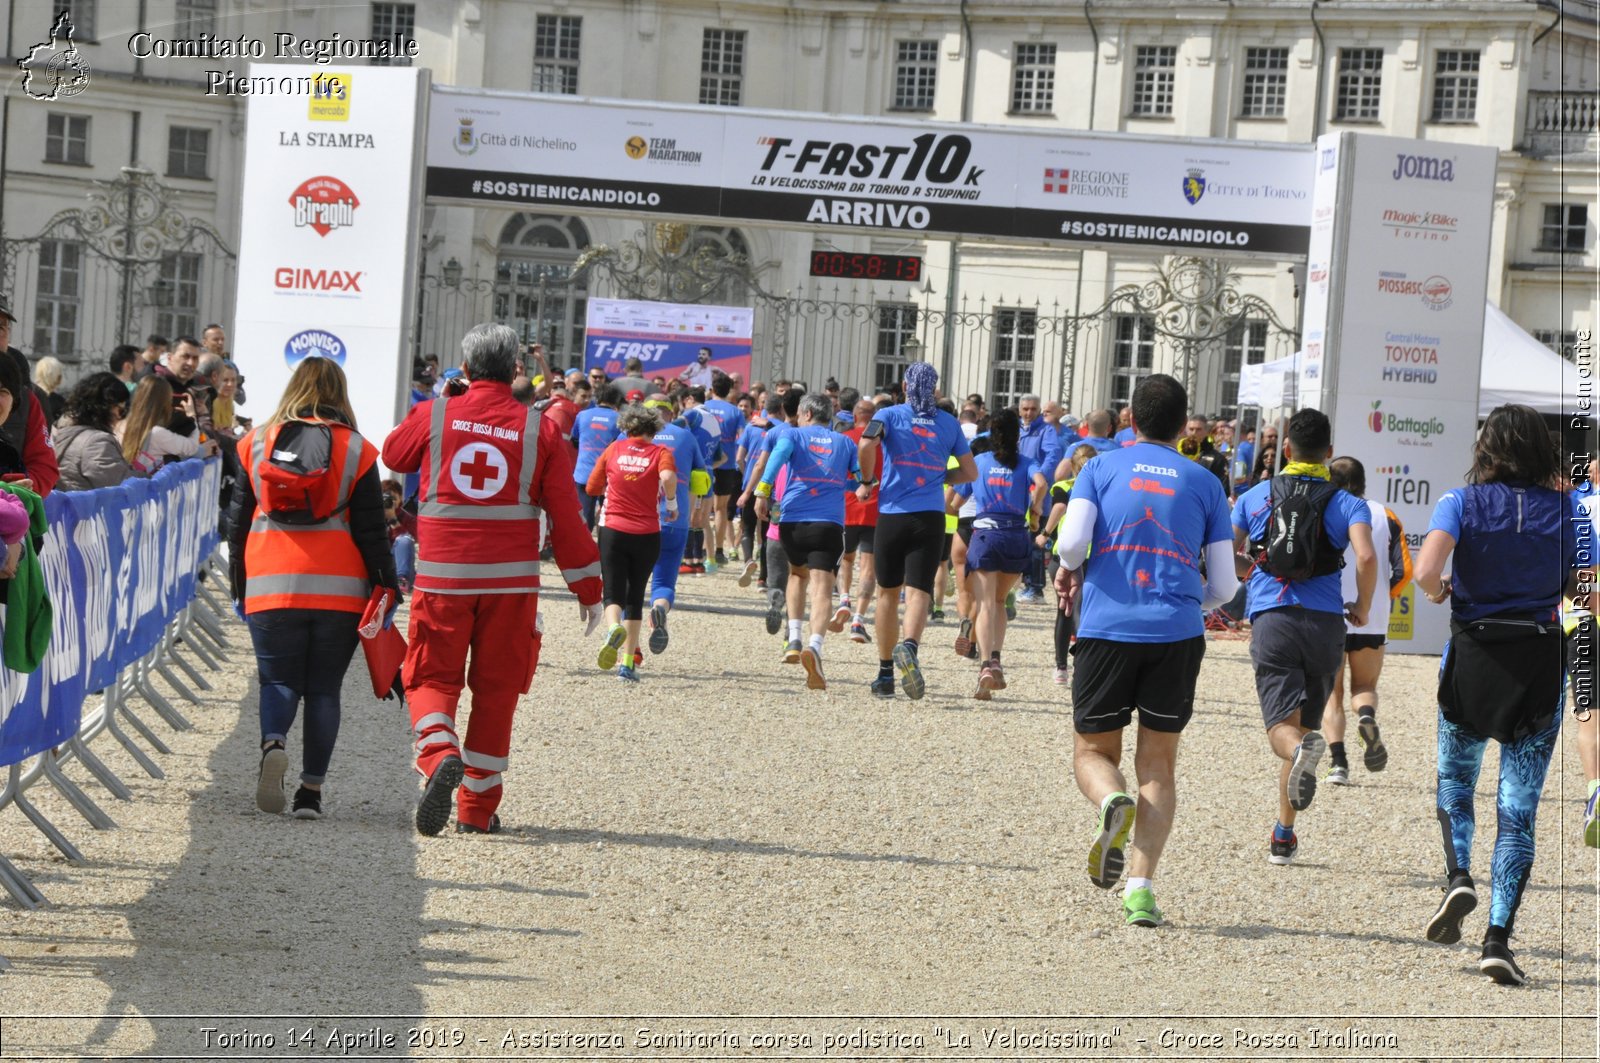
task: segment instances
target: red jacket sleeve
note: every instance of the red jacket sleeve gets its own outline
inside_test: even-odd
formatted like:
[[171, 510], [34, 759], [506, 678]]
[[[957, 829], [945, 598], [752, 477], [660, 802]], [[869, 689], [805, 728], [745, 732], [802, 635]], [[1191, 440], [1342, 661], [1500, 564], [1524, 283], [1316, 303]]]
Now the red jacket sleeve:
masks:
[[387, 437], [382, 448], [382, 462], [388, 469], [403, 473], [420, 471], [427, 451], [430, 433], [431, 404], [433, 400], [412, 406], [402, 422]]
[[602, 595], [598, 549], [582, 518], [573, 476], [574, 466], [570, 448], [564, 444], [559, 427], [552, 419], [541, 417], [535, 480], [536, 500], [545, 513], [549, 528], [549, 541], [563, 579], [584, 606], [598, 604]]
[[49, 429], [42, 407], [42, 403], [36, 400], [30, 403], [22, 457], [27, 476], [31, 479], [34, 492], [43, 497], [51, 493], [60, 478], [59, 467], [56, 454], [50, 440]]

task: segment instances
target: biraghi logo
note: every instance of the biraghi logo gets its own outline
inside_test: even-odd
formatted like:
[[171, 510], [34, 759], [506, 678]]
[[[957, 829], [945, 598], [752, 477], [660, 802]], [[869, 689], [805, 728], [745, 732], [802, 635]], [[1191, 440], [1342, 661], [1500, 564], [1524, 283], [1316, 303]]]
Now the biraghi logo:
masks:
[[1401, 154], [1397, 154], [1395, 169], [1392, 175], [1392, 180], [1413, 179], [1444, 182], [1453, 182], [1455, 178], [1454, 160], [1420, 155]]
[[308, 179], [296, 188], [288, 200], [294, 210], [294, 225], [301, 228], [310, 227], [324, 238], [333, 230], [351, 226], [354, 222], [354, 211], [360, 204], [352, 190], [339, 179], [331, 176], [319, 176]]

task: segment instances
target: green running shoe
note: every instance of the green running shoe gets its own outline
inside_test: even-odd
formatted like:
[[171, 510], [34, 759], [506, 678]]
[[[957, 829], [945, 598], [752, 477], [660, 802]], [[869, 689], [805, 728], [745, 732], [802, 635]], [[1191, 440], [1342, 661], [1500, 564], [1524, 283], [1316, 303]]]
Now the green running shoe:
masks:
[[1584, 834], [1584, 842], [1586, 846], [1593, 848], [1600, 848], [1600, 815], [1597, 815], [1597, 805], [1600, 805], [1600, 781], [1592, 781], [1586, 808]]
[[919, 700], [923, 697], [925, 690], [925, 683], [917, 657], [917, 652], [908, 644], [903, 642], [893, 648], [892, 658], [900, 673], [900, 685], [910, 699]]
[[1093, 884], [1102, 889], [1110, 889], [1121, 877], [1125, 862], [1124, 850], [1133, 828], [1136, 808], [1134, 800], [1126, 793], [1118, 792], [1109, 796], [1102, 806], [1099, 832], [1088, 854], [1088, 873]]
[[1152, 890], [1146, 886], [1128, 892], [1124, 899], [1123, 906], [1126, 925], [1154, 928], [1164, 924], [1164, 916], [1156, 906]]
[[626, 632], [622, 624], [614, 624], [609, 630], [597, 656], [597, 666], [602, 670], [609, 671], [616, 666], [619, 650], [626, 640]]

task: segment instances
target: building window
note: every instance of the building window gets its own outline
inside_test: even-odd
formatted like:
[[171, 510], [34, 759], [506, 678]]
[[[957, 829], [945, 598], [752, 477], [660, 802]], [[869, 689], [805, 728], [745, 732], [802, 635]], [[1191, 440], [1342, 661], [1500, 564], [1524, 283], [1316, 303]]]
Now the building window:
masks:
[[1575, 349], [1578, 337], [1576, 331], [1536, 329], [1532, 333], [1535, 339], [1559, 354], [1568, 361], [1575, 361]]
[[526, 343], [542, 342], [553, 365], [582, 363], [586, 317], [586, 284], [572, 281], [573, 267], [579, 255], [590, 243], [588, 231], [579, 219], [520, 214], [505, 223], [498, 242], [493, 312], [495, 321], [512, 326]]
[[938, 45], [936, 41], [898, 41], [897, 46], [893, 108], [897, 110], [929, 111], [933, 109], [936, 80]]
[[1539, 251], [1581, 252], [1585, 250], [1587, 242], [1587, 204], [1545, 204], [1543, 210], [1543, 221]]
[[1153, 372], [1156, 331], [1154, 317], [1150, 315], [1120, 314], [1115, 316], [1113, 355], [1111, 404], [1116, 405], [1129, 403], [1138, 381]]
[[705, 28], [703, 35], [699, 104], [706, 105], [739, 106], [741, 102], [746, 31]]
[[167, 176], [202, 180], [208, 178], [209, 130], [205, 129], [173, 126], [169, 130]]
[[1381, 49], [1360, 48], [1356, 49], [1341, 49], [1339, 53], [1335, 112], [1334, 119], [1338, 121], [1366, 122], [1379, 120], [1383, 53]]
[[1014, 113], [1052, 113], [1056, 54], [1056, 45], [1017, 43], [1015, 49], [1010, 110]]
[[1468, 123], [1474, 121], [1479, 77], [1480, 53], [1476, 50], [1442, 50], [1436, 53], [1431, 121], [1438, 123]]
[[47, 132], [45, 162], [81, 165], [88, 165], [87, 148], [90, 119], [88, 116], [53, 113], [47, 115]]
[[1132, 109], [1132, 115], [1144, 117], [1171, 117], [1172, 113], [1176, 62], [1176, 46], [1138, 46], [1135, 51], [1135, 67]]
[[577, 96], [582, 17], [540, 15], [536, 17], [533, 91]]
[[1226, 419], [1238, 417], [1238, 396], [1242, 366], [1263, 364], [1266, 359], [1267, 337], [1267, 322], [1260, 320], [1246, 320], [1232, 329], [1225, 337], [1223, 351], [1222, 392], [1221, 416]]
[[1030, 309], [996, 308], [995, 313], [995, 345], [992, 371], [991, 396], [995, 410], [1016, 404], [1024, 394], [1032, 394], [1037, 323], [1037, 311]]
[[214, 33], [216, 28], [217, 0], [176, 0], [176, 38], [192, 38], [204, 33]]
[[40, 242], [33, 324], [33, 348], [36, 355], [76, 356], [82, 291], [82, 245], [72, 241], [47, 239]]
[[54, 0], [53, 9], [57, 17], [64, 13], [68, 14], [73, 29], [72, 40], [76, 42], [96, 42], [96, 14], [97, 0]]
[[[372, 38], [376, 40], [387, 40], [391, 42], [409, 43], [415, 39], [415, 3], [372, 3]], [[369, 61], [376, 66], [411, 66], [413, 61], [409, 55], [396, 55], [391, 58], [374, 57]]]
[[1286, 87], [1288, 62], [1288, 47], [1251, 47], [1246, 49], [1245, 68], [1240, 116], [1246, 118], [1282, 118], [1285, 114]]
[[913, 305], [879, 304], [877, 308], [877, 332], [874, 383], [875, 391], [889, 391], [901, 384], [906, 368], [912, 361], [907, 345], [915, 339], [919, 320], [919, 309]]
[[180, 252], [164, 255], [159, 266], [158, 282], [167, 294], [166, 304], [158, 309], [155, 329], [157, 333], [171, 337], [186, 335], [199, 336], [200, 277], [204, 258], [200, 253]]

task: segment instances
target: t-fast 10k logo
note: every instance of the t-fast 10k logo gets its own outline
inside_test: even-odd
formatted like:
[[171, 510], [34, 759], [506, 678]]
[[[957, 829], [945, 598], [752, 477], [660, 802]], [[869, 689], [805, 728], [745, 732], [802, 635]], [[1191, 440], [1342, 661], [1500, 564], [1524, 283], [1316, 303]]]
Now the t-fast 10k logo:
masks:
[[360, 203], [353, 191], [339, 179], [331, 176], [317, 176], [307, 180], [297, 187], [288, 199], [294, 214], [294, 225], [298, 228], [310, 227], [325, 238], [331, 230], [352, 226], [354, 222], [354, 212]]

